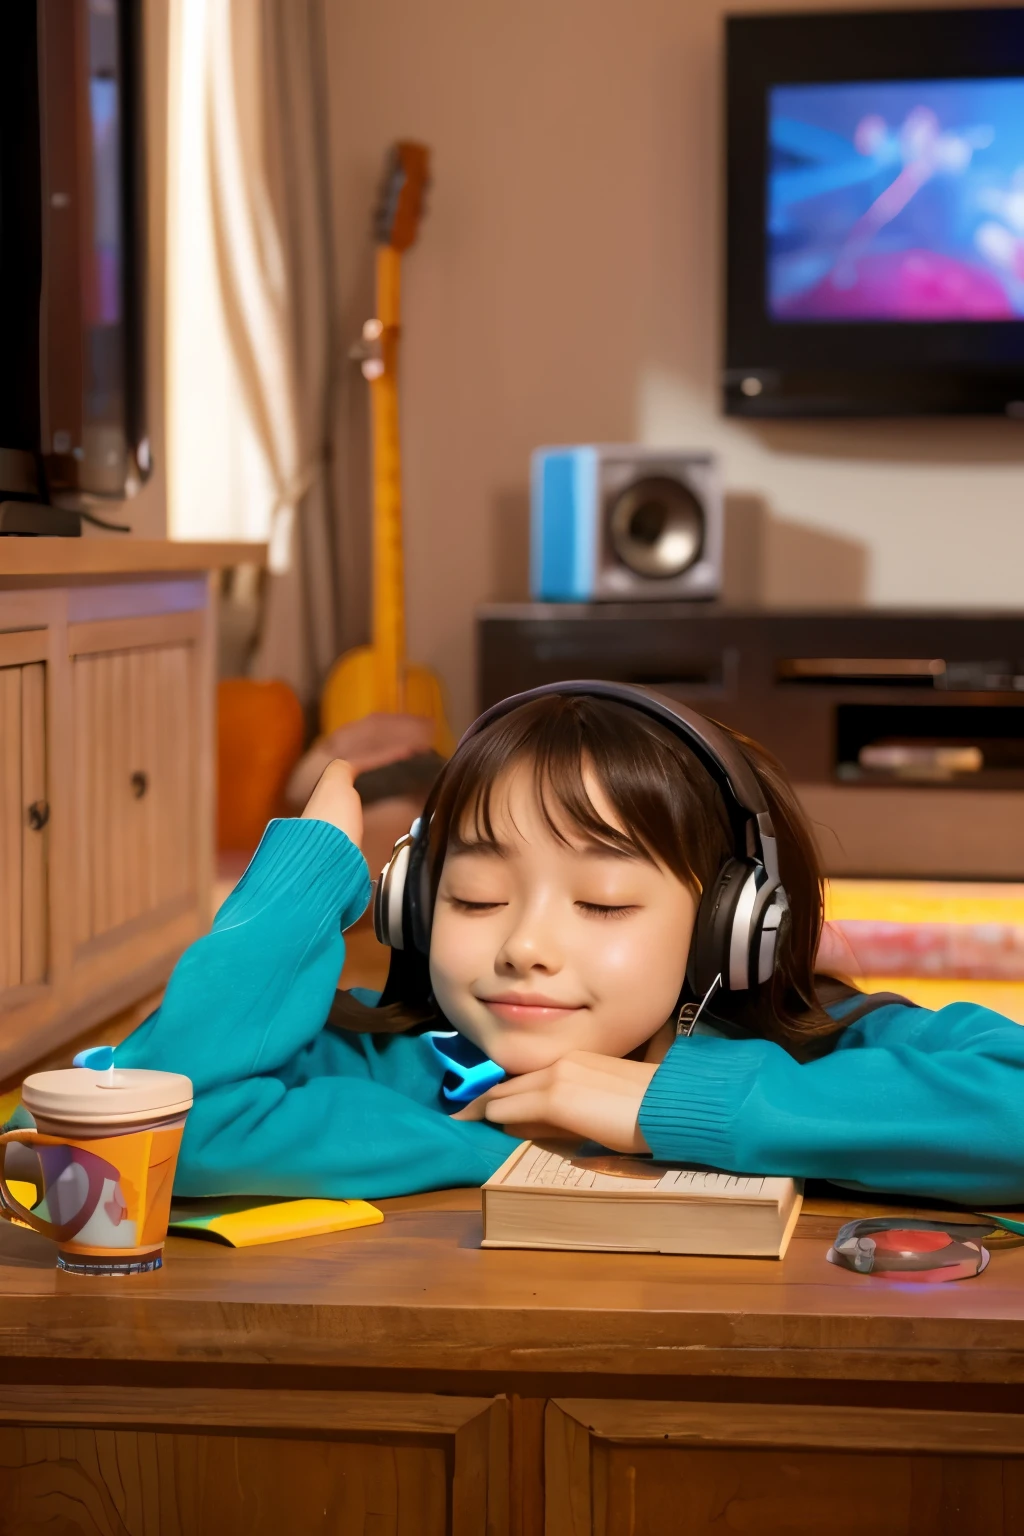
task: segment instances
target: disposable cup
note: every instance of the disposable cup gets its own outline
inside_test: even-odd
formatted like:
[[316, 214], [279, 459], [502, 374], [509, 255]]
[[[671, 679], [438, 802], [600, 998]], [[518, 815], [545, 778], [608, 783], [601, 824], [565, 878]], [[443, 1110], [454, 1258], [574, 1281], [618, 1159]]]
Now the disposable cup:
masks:
[[[22, 1101], [35, 1120], [35, 1129], [17, 1129], [0, 1136], [0, 1215], [29, 1226], [58, 1243], [57, 1268], [84, 1275], [133, 1275], [161, 1267], [175, 1168], [186, 1116], [193, 1099], [191, 1080], [181, 1074], [141, 1069], [98, 1071], [83, 1066], [31, 1075], [22, 1086]], [[15, 1142], [31, 1150], [19, 1159], [18, 1181], [34, 1181], [37, 1199], [29, 1207], [11, 1191], [5, 1168], [7, 1148]]]

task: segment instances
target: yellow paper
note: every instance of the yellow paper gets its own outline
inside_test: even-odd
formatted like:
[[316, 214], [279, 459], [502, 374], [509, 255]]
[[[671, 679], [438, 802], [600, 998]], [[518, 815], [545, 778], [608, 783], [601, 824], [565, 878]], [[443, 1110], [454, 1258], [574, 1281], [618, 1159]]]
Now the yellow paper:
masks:
[[319, 1199], [309, 1198], [262, 1204], [247, 1209], [231, 1211], [200, 1220], [191, 1211], [192, 1220], [176, 1221], [172, 1216], [171, 1230], [181, 1235], [212, 1233], [234, 1247], [243, 1247], [329, 1233], [383, 1222], [383, 1213], [365, 1201]]

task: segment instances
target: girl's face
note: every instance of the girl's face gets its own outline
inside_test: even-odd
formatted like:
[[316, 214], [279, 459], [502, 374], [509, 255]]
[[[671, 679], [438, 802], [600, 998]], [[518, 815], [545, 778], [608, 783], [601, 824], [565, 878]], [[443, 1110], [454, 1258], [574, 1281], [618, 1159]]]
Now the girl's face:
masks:
[[[450, 839], [444, 861], [432, 925], [429, 964], [433, 994], [447, 1019], [511, 1076], [542, 1069], [573, 1050], [624, 1057], [652, 1038], [671, 1015], [681, 990], [696, 910], [694, 894], [664, 866], [593, 842], [567, 824], [563, 844], [546, 825], [534, 788], [532, 764], [513, 767], [495, 786], [492, 803], [495, 843], [477, 841], [471, 818]], [[584, 784], [597, 813], [611, 826], [624, 831], [593, 773], [584, 768]]]

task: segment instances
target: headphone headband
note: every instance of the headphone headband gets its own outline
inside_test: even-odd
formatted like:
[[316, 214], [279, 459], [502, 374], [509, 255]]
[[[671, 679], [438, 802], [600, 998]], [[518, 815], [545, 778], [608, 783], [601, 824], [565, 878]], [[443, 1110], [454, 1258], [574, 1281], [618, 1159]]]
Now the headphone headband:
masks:
[[585, 696], [619, 702], [666, 726], [675, 735], [683, 739], [723, 792], [731, 821], [737, 834], [747, 828], [747, 846], [737, 850], [744, 856], [760, 858], [772, 878], [778, 880], [778, 865], [775, 835], [768, 808], [755, 775], [732, 741], [714, 723], [684, 705], [643, 685], [623, 684], [593, 679], [566, 681], [543, 685], [511, 696], [488, 708], [463, 733], [456, 750], [495, 721], [534, 700], [548, 696]]
[[[780, 879], [776, 838], [771, 816], [757, 777], [735, 743], [718, 727], [694, 711], [647, 687], [596, 680], [574, 680], [545, 685], [506, 698], [482, 713], [461, 737], [455, 752], [497, 720], [534, 700], [550, 696], [587, 697], [620, 703], [649, 717], [686, 743], [721, 791], [735, 839], [734, 852], [701, 898], [688, 963], [688, 980], [699, 996], [719, 980], [726, 991], [744, 991], [770, 979], [774, 968], [782, 924], [789, 907]], [[414, 950], [425, 956], [429, 951], [431, 904], [427, 861], [428, 822], [419, 820], [398, 844], [379, 881], [374, 908], [376, 938], [396, 951]]]

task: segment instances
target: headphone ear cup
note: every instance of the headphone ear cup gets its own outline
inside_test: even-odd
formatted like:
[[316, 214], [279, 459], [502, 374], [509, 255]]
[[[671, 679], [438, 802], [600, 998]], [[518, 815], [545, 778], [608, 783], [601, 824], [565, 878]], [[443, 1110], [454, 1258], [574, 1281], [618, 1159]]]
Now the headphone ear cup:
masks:
[[756, 942], [752, 947], [752, 957], [756, 964], [756, 978], [758, 983], [764, 983], [771, 979], [778, 961], [782, 941], [789, 928], [790, 912], [785, 890], [780, 886], [774, 889], [760, 917], [755, 937]]
[[403, 929], [409, 946], [425, 956], [429, 954], [431, 921], [432, 917], [428, 853], [428, 838], [425, 829], [412, 838], [408, 866], [404, 882]]
[[701, 999], [720, 975], [723, 990], [730, 990], [730, 954], [735, 910], [742, 891], [755, 866], [748, 860], [729, 859], [723, 865], [713, 885], [703, 893], [697, 914], [687, 968], [687, 977], [691, 990]]
[[375, 935], [379, 943], [393, 949], [402, 950], [406, 947], [405, 921], [406, 887], [413, 838], [409, 833], [396, 842], [394, 849], [377, 882], [373, 905], [373, 922]]

